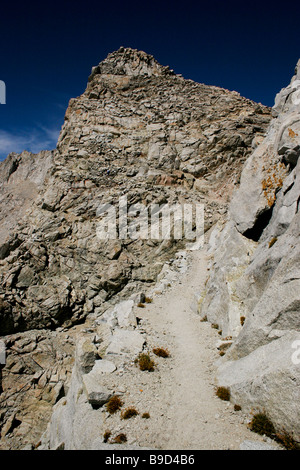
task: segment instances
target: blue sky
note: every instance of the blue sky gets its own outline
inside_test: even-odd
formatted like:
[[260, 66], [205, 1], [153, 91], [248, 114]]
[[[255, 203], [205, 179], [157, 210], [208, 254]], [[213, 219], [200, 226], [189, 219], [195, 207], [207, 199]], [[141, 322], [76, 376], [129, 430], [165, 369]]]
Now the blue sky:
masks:
[[0, 78], [6, 85], [6, 105], [0, 104], [0, 159], [5, 158], [11, 151], [20, 152], [25, 149], [34, 152], [55, 148], [69, 99], [80, 95], [85, 89], [92, 66], [96, 65], [110, 53], [122, 46], [143, 50], [152, 55], [163, 65], [168, 65], [186, 78], [210, 85], [214, 85], [237, 91], [246, 97], [272, 107], [276, 93], [289, 83], [300, 54], [300, 3], [292, 0], [288, 2], [219, 0], [201, 1], [172, 1], [154, 0], [150, 2], [93, 0], [29, 2], [16, 1], [0, 5], [0, 45], [1, 49]]

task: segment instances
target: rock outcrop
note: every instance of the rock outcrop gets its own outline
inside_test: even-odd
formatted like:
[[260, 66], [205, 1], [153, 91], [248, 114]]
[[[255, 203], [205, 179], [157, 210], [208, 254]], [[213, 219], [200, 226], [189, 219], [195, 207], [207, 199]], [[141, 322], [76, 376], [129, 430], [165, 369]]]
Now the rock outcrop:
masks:
[[277, 95], [273, 112], [274, 117], [266, 136], [247, 161], [242, 173], [240, 185], [230, 204], [228, 222], [224, 225], [215, 227], [210, 238], [211, 274], [199, 303], [200, 314], [219, 326], [223, 336], [229, 338], [232, 345], [220, 361], [219, 370], [220, 385], [230, 388], [232, 400], [250, 411], [263, 412], [270, 418], [279, 433], [284, 431], [300, 441], [299, 407], [300, 372], [299, 368], [300, 322], [299, 312], [300, 302], [299, 250], [300, 216], [299, 210], [300, 192], [300, 105], [299, 94], [300, 62], [289, 86]]
[[[44, 330], [48, 340], [62, 329], [75, 328], [91, 316], [104, 317], [112, 328], [123, 328], [128, 321], [135, 327], [129, 304], [120, 304], [133, 296], [134, 300], [155, 282], [166, 261], [185, 246], [186, 240], [142, 238], [137, 229], [137, 204], [149, 208], [151, 204], [166, 205], [193, 203], [205, 204], [205, 231], [224, 219], [232, 192], [238, 183], [243, 165], [255, 146], [262, 140], [271, 119], [270, 109], [242, 97], [238, 93], [186, 80], [145, 53], [130, 49], [120, 48], [92, 70], [85, 92], [81, 96], [70, 101], [56, 149], [51, 152], [42, 152], [34, 156], [25, 152], [19, 155], [11, 154], [1, 165], [1, 177], [0, 316], [0, 335], [6, 343], [8, 359], [14, 354], [10, 349], [10, 337], [16, 335], [31, 344], [32, 331]], [[128, 223], [137, 236], [102, 240], [99, 236], [103, 215], [99, 207], [114, 207], [117, 214], [116, 223], [120, 222], [118, 209], [121, 196], [126, 197], [129, 209], [135, 203], [135, 211], [128, 214]], [[3, 368], [2, 418], [2, 427], [17, 413], [19, 423], [23, 421], [23, 411], [8, 405], [13, 390], [8, 390], [9, 371]], [[40, 383], [42, 389], [48, 386], [52, 390], [57, 384], [49, 372]], [[12, 448], [20, 446], [20, 439], [12, 432], [4, 445]], [[28, 367], [28, 380], [38, 371]], [[120, 348], [119, 339], [109, 347]], [[22, 442], [31, 440], [29, 430]], [[289, 158], [293, 159], [294, 148], [290, 148]], [[48, 420], [40, 418], [41, 427]], [[35, 379], [29, 382], [34, 391]], [[50, 402], [56, 401], [51, 395]]]

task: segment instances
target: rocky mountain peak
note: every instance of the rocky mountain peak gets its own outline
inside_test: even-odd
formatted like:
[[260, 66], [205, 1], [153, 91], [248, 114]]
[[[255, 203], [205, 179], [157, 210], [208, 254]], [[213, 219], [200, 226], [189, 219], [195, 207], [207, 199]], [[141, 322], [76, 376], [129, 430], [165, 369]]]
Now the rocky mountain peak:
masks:
[[99, 74], [104, 75], [116, 75], [139, 76], [147, 76], [170, 75], [175, 73], [167, 66], [160, 65], [153, 56], [143, 51], [136, 50], [136, 49], [120, 47], [119, 50], [110, 53], [104, 61], [100, 62], [100, 64], [92, 69], [92, 73], [89, 80], [93, 80], [94, 76]]
[[[3, 371], [3, 388], [9, 391], [0, 397], [4, 405], [5, 427], [2, 435], [8, 434], [15, 410], [39, 409], [41, 396], [51, 405], [61, 396], [61, 382], [73, 356], [73, 350], [60, 335], [65, 331], [77, 331], [82, 323], [98, 319], [106, 325], [124, 325], [131, 317], [131, 306], [139, 301], [165, 272], [166, 263], [175, 263], [177, 253], [186, 246], [186, 238], [147, 238], [138, 233], [136, 237], [126, 236], [104, 239], [99, 236], [103, 221], [98, 209], [106, 204], [115, 209], [117, 227], [120, 228], [120, 196], [126, 196], [128, 204], [128, 227], [139, 232], [139, 220], [135, 204], [147, 210], [153, 205], [172, 207], [186, 204], [205, 205], [205, 231], [224, 220], [231, 195], [238, 183], [243, 165], [253, 150], [263, 138], [271, 118], [270, 109], [240, 96], [235, 92], [186, 80], [158, 62], [149, 54], [128, 48], [121, 48], [111, 54], [93, 70], [85, 91], [81, 96], [70, 100], [56, 150], [35, 155], [24, 152], [20, 155], [14, 154], [0, 164], [0, 224], [2, 228], [0, 248], [0, 335], [5, 338], [9, 367]], [[31, 397], [20, 395], [13, 407], [9, 406], [10, 398], [23, 383], [24, 378], [33, 384]], [[23, 356], [24, 362], [20, 362], [19, 351], [29, 354], [35, 349], [37, 364], [46, 349], [45, 364], [34, 367], [29, 356]], [[37, 425], [22, 431], [29, 443], [33, 430], [38, 434], [46, 420], [46, 415]], [[64, 359], [57, 366], [46, 356], [53, 350]], [[5, 446], [18, 447], [21, 441], [17, 435]], [[43, 395], [36, 395], [36, 380]], [[11, 374], [11, 370], [21, 378], [19, 383]], [[23, 420], [23, 412], [18, 413], [18, 420]], [[30, 416], [41, 416], [33, 411]], [[40, 377], [40, 369], [46, 372]], [[10, 348], [16, 343], [17, 350]]]
[[[10, 200], [10, 216], [8, 220], [6, 210], [0, 210], [0, 220], [5, 220], [5, 235], [0, 246], [0, 297], [5, 305], [0, 312], [3, 335], [34, 328], [56, 327], [67, 322], [76, 323], [95, 310], [107, 308], [107, 301], [119, 294], [125, 296], [140, 289], [145, 282], [153, 282], [162, 268], [162, 263], [174, 254], [184, 240], [171, 240], [167, 246], [164, 240], [112, 240], [108, 243], [98, 239], [97, 233], [99, 204], [108, 203], [118, 207], [120, 195], [126, 195], [129, 206], [136, 203], [145, 204], [206, 203], [205, 230], [209, 228], [226, 213], [227, 203], [241, 172], [241, 168], [252, 149], [253, 139], [262, 137], [270, 120], [270, 110], [242, 97], [238, 93], [197, 83], [175, 75], [145, 52], [122, 48], [111, 54], [99, 65], [85, 91], [80, 97], [70, 100], [56, 150], [33, 158], [26, 155], [12, 157], [10, 175], [3, 183], [3, 209]], [[21, 206], [16, 199], [16, 181], [29, 210], [20, 217], [14, 209]], [[39, 172], [39, 168], [47, 169], [46, 174]], [[2, 163], [3, 175], [6, 163]]]

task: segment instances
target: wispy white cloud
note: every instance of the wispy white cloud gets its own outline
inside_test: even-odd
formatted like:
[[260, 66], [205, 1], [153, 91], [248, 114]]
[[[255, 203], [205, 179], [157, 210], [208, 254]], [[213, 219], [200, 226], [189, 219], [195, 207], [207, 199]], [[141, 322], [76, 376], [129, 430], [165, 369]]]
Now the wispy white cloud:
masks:
[[29, 130], [16, 133], [6, 131], [0, 129], [0, 160], [3, 160], [9, 153], [14, 152], [19, 153], [25, 150], [29, 151], [33, 153], [37, 153], [42, 150], [50, 150], [55, 148], [59, 137], [60, 129], [49, 128], [40, 125], [30, 131]]

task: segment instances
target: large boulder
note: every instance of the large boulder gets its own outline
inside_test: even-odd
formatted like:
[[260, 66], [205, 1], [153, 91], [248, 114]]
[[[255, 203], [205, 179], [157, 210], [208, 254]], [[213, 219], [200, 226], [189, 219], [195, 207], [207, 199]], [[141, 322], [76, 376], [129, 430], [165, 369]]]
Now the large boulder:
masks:
[[219, 383], [230, 389], [231, 399], [234, 403], [240, 405], [245, 412], [252, 413], [266, 413], [269, 419], [273, 422], [278, 433], [285, 431], [293, 436], [295, 440], [300, 441], [299, 404], [300, 375], [299, 362], [292, 359], [295, 352], [294, 345], [300, 345], [300, 332], [294, 332], [275, 339], [267, 345], [258, 347], [245, 357], [234, 361], [227, 361], [219, 368], [218, 379]]

